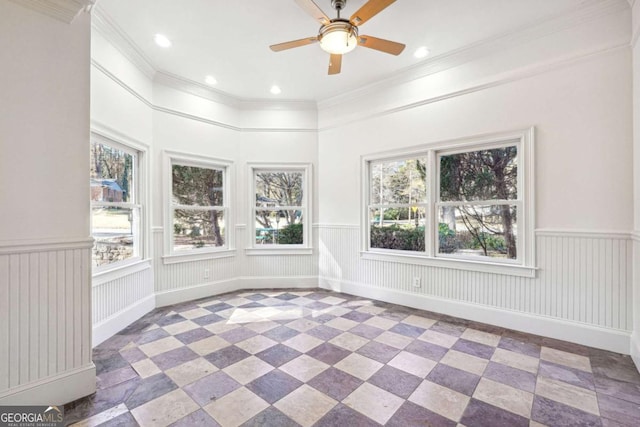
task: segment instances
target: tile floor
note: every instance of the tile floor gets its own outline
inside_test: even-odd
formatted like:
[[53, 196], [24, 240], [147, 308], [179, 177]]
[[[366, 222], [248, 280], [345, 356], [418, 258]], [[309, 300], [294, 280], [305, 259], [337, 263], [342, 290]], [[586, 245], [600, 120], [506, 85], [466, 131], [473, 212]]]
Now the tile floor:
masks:
[[65, 406], [67, 422], [78, 425], [127, 426], [367, 426], [632, 426], [640, 426], [640, 377], [629, 357], [582, 346], [357, 297], [317, 290], [239, 292], [157, 309], [93, 350], [98, 377], [96, 394]]

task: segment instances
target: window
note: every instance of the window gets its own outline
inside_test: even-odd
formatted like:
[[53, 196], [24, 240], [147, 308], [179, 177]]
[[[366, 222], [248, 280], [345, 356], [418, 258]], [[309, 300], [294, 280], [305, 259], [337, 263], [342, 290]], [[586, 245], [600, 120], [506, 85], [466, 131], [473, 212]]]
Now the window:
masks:
[[183, 154], [166, 152], [165, 155], [168, 172], [168, 195], [169, 203], [167, 215], [169, 229], [168, 234], [168, 254], [176, 255], [200, 253], [204, 254], [223, 251], [230, 248], [230, 240], [228, 223], [229, 217], [229, 174], [230, 162]]
[[141, 258], [141, 211], [138, 176], [139, 152], [109, 140], [95, 136], [91, 140], [90, 161], [90, 187], [92, 235], [94, 239], [92, 258], [92, 264], [96, 272], [127, 263]]
[[250, 205], [252, 210], [250, 222], [252, 229], [252, 248], [264, 249], [283, 248], [293, 249], [310, 247], [309, 229], [310, 219], [309, 204], [308, 200], [309, 176], [310, 165], [250, 165], [252, 184]]
[[[364, 204], [366, 208], [363, 244], [366, 258], [372, 253], [377, 260], [382, 256], [408, 256], [422, 263], [488, 271], [500, 270], [477, 265], [505, 266], [504, 271], [516, 274], [530, 275], [534, 265], [533, 228], [533, 158], [532, 145], [533, 129], [523, 132], [473, 140], [448, 142], [398, 153], [366, 157], [363, 161]], [[520, 266], [530, 271], [519, 270]]]

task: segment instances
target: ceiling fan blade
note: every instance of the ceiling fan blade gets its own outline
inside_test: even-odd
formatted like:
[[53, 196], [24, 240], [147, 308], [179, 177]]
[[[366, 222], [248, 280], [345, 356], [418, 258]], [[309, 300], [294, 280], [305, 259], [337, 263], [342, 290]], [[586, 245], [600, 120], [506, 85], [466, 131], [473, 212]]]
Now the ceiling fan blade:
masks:
[[331, 54], [330, 59], [328, 71], [328, 74], [331, 75], [339, 74], [341, 70], [342, 55], [340, 54]]
[[308, 37], [310, 38], [301, 39], [282, 43], [273, 45], [270, 46], [270, 49], [276, 52], [307, 45], [317, 42], [317, 37]]
[[404, 44], [395, 42], [366, 35], [358, 37], [358, 45], [369, 48], [397, 56], [404, 50], [405, 46]]
[[370, 0], [366, 3], [352, 15], [350, 19], [351, 23], [357, 26], [360, 26], [383, 10], [397, 0]]
[[298, 5], [306, 12], [316, 20], [323, 25], [328, 24], [330, 21], [329, 17], [315, 4], [313, 0], [295, 0]]

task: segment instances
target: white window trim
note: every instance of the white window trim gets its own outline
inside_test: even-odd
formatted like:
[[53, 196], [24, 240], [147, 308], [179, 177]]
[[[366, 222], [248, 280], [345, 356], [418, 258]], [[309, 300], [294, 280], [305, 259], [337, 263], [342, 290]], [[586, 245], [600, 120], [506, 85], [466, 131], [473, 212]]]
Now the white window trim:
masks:
[[[535, 277], [536, 272], [535, 245], [534, 142], [534, 127], [527, 129], [426, 144], [399, 150], [394, 150], [361, 156], [361, 257], [366, 260], [395, 262], [527, 277]], [[518, 145], [518, 201], [513, 203], [520, 206], [518, 224], [520, 236], [518, 240], [518, 252], [521, 256], [518, 261], [509, 260], [495, 261], [488, 259], [479, 260], [442, 254], [437, 254], [437, 209], [439, 205], [439, 155], [450, 154], [510, 145]], [[369, 248], [370, 238], [369, 203], [370, 161], [397, 159], [426, 154], [428, 158], [427, 183], [427, 221], [425, 225], [425, 253]]]
[[[245, 250], [245, 255], [310, 255], [313, 253], [312, 244], [312, 197], [311, 193], [312, 167], [311, 163], [290, 162], [278, 163], [268, 163], [252, 162], [247, 164], [247, 176], [250, 181], [249, 186], [248, 209], [249, 213], [248, 232], [248, 244]], [[303, 196], [302, 207], [304, 212], [303, 235], [303, 245], [273, 245], [266, 247], [261, 247], [255, 244], [255, 213], [256, 209], [255, 202], [255, 175], [256, 171], [294, 171], [303, 173]]]
[[[233, 223], [233, 208], [235, 201], [232, 184], [235, 176], [234, 163], [230, 160], [205, 156], [192, 153], [167, 150], [163, 150], [163, 185], [164, 201], [163, 205], [165, 230], [164, 237], [164, 255], [162, 256], [163, 264], [172, 264], [210, 259], [231, 257], [235, 256], [235, 227]], [[226, 210], [225, 221], [225, 245], [221, 247], [206, 248], [177, 252], [173, 251], [173, 237], [172, 168], [173, 164], [205, 168], [224, 169], [223, 206]]]
[[[148, 163], [148, 155], [149, 145], [128, 137], [94, 121], [91, 122], [90, 140], [119, 149], [135, 156], [137, 160], [133, 171], [135, 203], [128, 205], [137, 206], [139, 210], [139, 220], [137, 242], [138, 255], [129, 259], [97, 267], [92, 267], [92, 276], [96, 278], [100, 277], [100, 281], [110, 280], [114, 277], [134, 273], [140, 264], [149, 260], [149, 235], [148, 230], [149, 218]], [[95, 206], [91, 202], [91, 207]], [[92, 233], [93, 228], [91, 224]]]

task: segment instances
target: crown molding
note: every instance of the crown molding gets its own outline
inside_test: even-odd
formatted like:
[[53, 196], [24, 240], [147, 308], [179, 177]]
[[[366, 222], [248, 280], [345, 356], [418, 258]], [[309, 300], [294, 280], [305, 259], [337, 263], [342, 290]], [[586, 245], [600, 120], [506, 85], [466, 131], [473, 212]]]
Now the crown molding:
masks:
[[111, 16], [98, 4], [92, 8], [92, 28], [97, 31], [106, 39], [135, 66], [148, 78], [152, 80], [157, 72], [157, 68], [153, 63], [126, 33], [122, 30]]
[[313, 111], [317, 111], [317, 104], [315, 101], [303, 100], [270, 100], [245, 98], [233, 96], [205, 85], [165, 71], [157, 71], [154, 82], [183, 92], [225, 105], [242, 110], [269, 110], [276, 111], [280, 110]]
[[588, 22], [596, 21], [604, 16], [629, 9], [624, 0], [587, 0], [580, 5], [554, 17], [542, 19], [529, 25], [479, 41], [431, 58], [397, 72], [391, 76], [353, 90], [345, 92], [335, 96], [318, 101], [318, 109], [327, 109], [349, 101], [379, 92], [394, 86], [409, 82], [453, 68], [496, 53], [573, 27]]
[[9, 0], [14, 3], [47, 15], [63, 22], [70, 24], [75, 18], [79, 14], [83, 11], [90, 11], [97, 0]]

